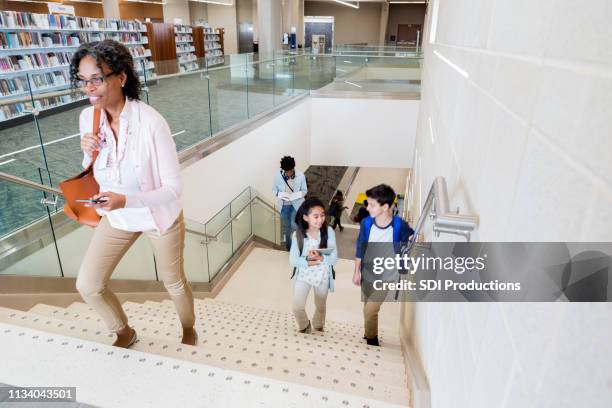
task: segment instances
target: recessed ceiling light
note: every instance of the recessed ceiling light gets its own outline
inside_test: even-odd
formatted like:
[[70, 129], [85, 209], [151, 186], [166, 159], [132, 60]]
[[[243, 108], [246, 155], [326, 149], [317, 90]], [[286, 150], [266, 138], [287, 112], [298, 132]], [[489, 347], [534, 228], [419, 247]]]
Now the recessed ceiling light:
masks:
[[334, 2], [339, 3], [343, 5], [357, 9], [359, 8], [359, 2], [357, 2], [357, 4], [348, 3], [348, 2], [340, 0], [333, 0]]

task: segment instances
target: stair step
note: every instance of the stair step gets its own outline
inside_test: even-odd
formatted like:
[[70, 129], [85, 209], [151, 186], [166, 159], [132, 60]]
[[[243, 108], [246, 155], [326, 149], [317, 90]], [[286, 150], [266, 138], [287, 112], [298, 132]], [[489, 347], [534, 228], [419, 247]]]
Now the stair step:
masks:
[[[285, 406], [297, 408], [319, 406], [358, 408], [389, 408], [401, 406], [355, 396], [262, 377], [174, 359], [161, 356], [152, 356], [133, 349], [128, 350], [120, 349], [93, 341], [51, 333], [44, 327], [42, 331], [25, 327], [25, 319], [19, 324], [0, 323], [0, 350], [10, 350], [10, 357], [2, 360], [2, 372], [11, 374], [0, 379], [4, 382], [37, 386], [69, 384], [77, 388], [77, 401], [95, 406], [150, 407], [163, 407], [178, 406], [188, 408], [199, 406], [255, 406], [263, 408]], [[5, 308], [0, 312], [1, 320], [16, 312]]]
[[[195, 299], [195, 307], [209, 307], [215, 310], [258, 317], [266, 316], [267, 317], [271, 316], [278, 317], [289, 323], [290, 326], [295, 327], [295, 321], [293, 313], [289, 311], [285, 312], [258, 308], [211, 299]], [[361, 338], [363, 334], [363, 325], [359, 324], [327, 320], [326, 325], [331, 333], [352, 334], [358, 338]], [[384, 328], [379, 329], [379, 338], [385, 338], [387, 342], [399, 345], [400, 342], [398, 334]], [[153, 306], [161, 304], [167, 308], [175, 309], [172, 300], [162, 300], [161, 302], [145, 301], [144, 304]]]
[[[353, 348], [355, 352], [370, 353], [377, 359], [385, 361], [397, 361], [398, 357], [402, 355], [400, 346], [386, 343], [381, 347], [368, 346], [362, 338], [354, 335], [342, 336], [329, 330], [323, 333], [314, 331], [310, 334], [299, 333], [294, 327], [285, 327], [277, 325], [276, 321], [267, 320], [263, 322], [252, 320], [245, 316], [238, 315], [221, 314], [217, 311], [196, 309], [196, 320], [205, 326], [208, 324], [220, 327], [231, 327], [241, 332], [251, 330], [256, 333], [263, 328], [275, 334], [278, 338], [292, 343], [299, 339], [307, 339], [313, 343], [322, 344], [336, 352], [343, 352], [342, 349]], [[166, 320], [179, 325], [179, 320], [174, 309], [169, 308], [162, 310], [156, 307], [139, 303], [125, 302], [123, 306], [125, 311], [137, 315]], [[69, 305], [69, 309], [75, 308], [92, 311], [86, 304], [74, 305]]]
[[[383, 383], [398, 387], [406, 387], [404, 367], [369, 361], [365, 357], [347, 356], [335, 357], [333, 365], [323, 363], [324, 358], [334, 358], [322, 350], [295, 343], [285, 348], [279, 344], [271, 344], [267, 341], [262, 344], [250, 343], [251, 339], [223, 338], [222, 333], [218, 336], [213, 336], [210, 330], [206, 330], [195, 325], [200, 335], [200, 349], [225, 356], [231, 355], [234, 360], [246, 360], [255, 355], [261, 360], [265, 358], [267, 364], [272, 365], [287, 364], [318, 369], [335, 378], [348, 375], [354, 378], [370, 383]], [[139, 334], [169, 342], [180, 343], [181, 334], [180, 323], [169, 328], [164, 321], [142, 317], [135, 317], [129, 316], [131, 325], [136, 329]], [[86, 312], [76, 312], [53, 306], [38, 304], [29, 311], [38, 315], [51, 317], [73, 322], [98, 330], [106, 330], [105, 326], [97, 314]]]
[[[234, 354], [230, 356], [218, 354], [204, 346], [203, 348], [183, 345], [176, 340], [166, 341], [146, 336], [140, 336], [139, 340], [131, 348], [135, 350], [210, 365], [221, 368], [250, 373], [289, 382], [328, 389], [339, 392], [346, 392], [363, 397], [398, 404], [407, 404], [409, 400], [409, 390], [404, 387], [396, 387], [385, 384], [375, 384], [370, 381], [365, 381], [339, 376], [331, 376], [321, 371], [313, 373], [309, 370], [298, 370], [295, 363], [287, 363], [271, 366], [265, 357], [261, 359], [248, 354], [243, 358], [235, 359]], [[106, 334], [107, 330], [100, 328], [100, 322], [84, 319], [77, 322], [44, 316], [29, 312], [23, 312], [0, 308], [0, 320], [12, 324], [107, 344], [112, 343], [114, 336]]]
[[[356, 348], [351, 345], [334, 344], [321, 335], [316, 336], [294, 332], [287, 336], [280, 333], [260, 334], [260, 330], [266, 326], [258, 325], [249, 328], [242, 322], [215, 323], [209, 314], [206, 318], [196, 319], [196, 326], [202, 334], [211, 335], [217, 341], [227, 342], [230, 338], [230, 332], [224, 334], [226, 327], [233, 327], [236, 335], [233, 339], [251, 346], [254, 344], [258, 347], [271, 347], [275, 350], [295, 350], [306, 355], [317, 355], [322, 348], [337, 362], [357, 363], [361, 366], [369, 368], [368, 373], [373, 372], [377, 375], [381, 371], [389, 371], [404, 380], [405, 368], [401, 353], [395, 354], [391, 357], [381, 351], [385, 348], [370, 347], [370, 350]], [[164, 328], [168, 331], [181, 327], [179, 320], [174, 314], [167, 318], [143, 314], [134, 311], [128, 301], [123, 305], [132, 325], [136, 321], [153, 321], [149, 325], [154, 324]], [[100, 317], [88, 305], [81, 303], [74, 303], [66, 309], [72, 312], [87, 314], [95, 319]], [[262, 338], [253, 342], [249, 340], [259, 335]], [[239, 338], [245, 336], [246, 341]]]

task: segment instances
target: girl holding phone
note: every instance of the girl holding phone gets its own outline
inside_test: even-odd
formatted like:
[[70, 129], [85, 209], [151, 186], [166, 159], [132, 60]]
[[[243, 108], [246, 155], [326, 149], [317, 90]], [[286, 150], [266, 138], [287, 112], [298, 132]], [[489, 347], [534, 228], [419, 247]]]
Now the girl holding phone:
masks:
[[[327, 295], [329, 291], [333, 292], [334, 288], [333, 266], [337, 261], [337, 255], [335, 235], [333, 229], [328, 226], [325, 217], [325, 206], [318, 198], [308, 198], [298, 209], [295, 220], [298, 229], [293, 233], [290, 254], [290, 263], [294, 267], [293, 282], [294, 289], [293, 310], [299, 331], [303, 333], [311, 333], [313, 328], [319, 331], [324, 331]], [[306, 301], [311, 288], [314, 292], [316, 310], [311, 324], [308, 318], [305, 308]], [[319, 251], [322, 247], [326, 251]]]

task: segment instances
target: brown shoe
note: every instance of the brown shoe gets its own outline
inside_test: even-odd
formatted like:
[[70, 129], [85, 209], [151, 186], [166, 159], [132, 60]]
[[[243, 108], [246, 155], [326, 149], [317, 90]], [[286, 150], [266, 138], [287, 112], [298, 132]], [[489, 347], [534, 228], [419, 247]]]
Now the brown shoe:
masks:
[[318, 328], [316, 328], [313, 330], [320, 332], [324, 332], [324, 328], [322, 327]]
[[128, 348], [135, 343], [137, 339], [137, 335], [135, 330], [127, 325], [127, 328], [121, 331], [116, 333], [117, 334], [117, 338], [113, 344], [113, 346], [123, 348]]
[[198, 337], [197, 331], [193, 328], [184, 328], [183, 331], [183, 335], [181, 343], [183, 344], [190, 345], [194, 346], [197, 345]]

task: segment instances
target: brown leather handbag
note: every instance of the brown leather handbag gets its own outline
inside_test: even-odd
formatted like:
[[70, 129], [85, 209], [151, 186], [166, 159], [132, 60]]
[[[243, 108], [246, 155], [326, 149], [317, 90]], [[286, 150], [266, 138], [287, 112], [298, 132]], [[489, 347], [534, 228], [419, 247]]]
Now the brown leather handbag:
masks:
[[[63, 193], [65, 202], [64, 209], [64, 213], [70, 218], [82, 224], [94, 227], [98, 226], [101, 216], [96, 212], [95, 208], [86, 206], [85, 203], [75, 202], [79, 199], [88, 199], [99, 193], [99, 186], [94, 177], [93, 167], [98, 155], [98, 151], [94, 151], [90, 165], [83, 172], [76, 176], [61, 182], [59, 186]], [[93, 132], [97, 133], [99, 128], [100, 120], [100, 110], [94, 108]]]

